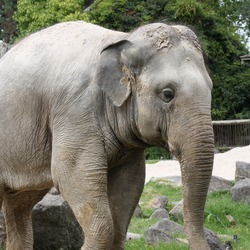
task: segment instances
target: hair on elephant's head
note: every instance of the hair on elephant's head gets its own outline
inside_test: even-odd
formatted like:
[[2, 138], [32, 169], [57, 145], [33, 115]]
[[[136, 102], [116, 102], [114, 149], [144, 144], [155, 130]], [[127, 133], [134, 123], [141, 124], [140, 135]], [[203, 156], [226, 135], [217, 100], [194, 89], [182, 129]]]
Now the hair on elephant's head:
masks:
[[156, 145], [168, 147], [181, 163], [183, 186], [184, 208], [184, 219], [187, 233], [192, 249], [209, 249], [203, 233], [203, 214], [207, 191], [211, 175], [213, 160], [213, 134], [210, 111], [212, 82], [208, 74], [205, 66], [201, 48], [197, 38], [191, 30], [183, 26], [170, 26], [163, 24], [151, 24], [142, 27], [127, 35], [124, 39], [105, 47], [101, 54], [96, 77], [97, 83], [114, 106], [118, 108], [130, 104], [133, 108], [133, 119], [129, 119], [135, 128], [136, 134], [145, 144], [151, 146]]

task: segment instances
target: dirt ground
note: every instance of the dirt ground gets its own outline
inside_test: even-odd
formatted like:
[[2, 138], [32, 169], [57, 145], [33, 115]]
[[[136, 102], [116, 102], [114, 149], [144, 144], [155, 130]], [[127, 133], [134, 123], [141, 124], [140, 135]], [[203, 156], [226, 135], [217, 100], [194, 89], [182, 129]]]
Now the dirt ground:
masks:
[[[236, 161], [241, 161], [250, 163], [250, 145], [245, 147], [238, 147], [228, 151], [224, 153], [219, 153], [215, 154], [213, 171], [213, 175], [216, 176], [221, 177], [228, 180], [235, 180], [235, 175]], [[154, 164], [146, 164], [146, 183], [153, 177], [181, 176], [179, 162], [175, 160], [162, 160]]]

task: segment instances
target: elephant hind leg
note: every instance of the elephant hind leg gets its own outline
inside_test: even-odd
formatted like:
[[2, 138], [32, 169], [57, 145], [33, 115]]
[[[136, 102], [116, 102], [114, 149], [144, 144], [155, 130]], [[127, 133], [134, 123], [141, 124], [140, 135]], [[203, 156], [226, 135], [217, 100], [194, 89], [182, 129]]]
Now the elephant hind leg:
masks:
[[5, 218], [6, 226], [7, 237], [6, 248], [8, 250], [33, 250], [33, 241], [32, 218], [32, 209], [35, 204], [43, 198], [48, 191], [48, 189], [44, 190], [34, 191], [28, 191], [17, 193], [9, 193], [4, 196], [3, 205], [3, 209]]

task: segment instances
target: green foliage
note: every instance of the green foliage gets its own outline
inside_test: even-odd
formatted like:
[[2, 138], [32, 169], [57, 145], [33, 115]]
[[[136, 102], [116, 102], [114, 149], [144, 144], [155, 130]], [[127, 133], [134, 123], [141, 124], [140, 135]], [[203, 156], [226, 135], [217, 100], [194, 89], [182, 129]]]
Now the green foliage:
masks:
[[0, 40], [2, 40], [8, 43], [12, 41], [14, 36], [15, 36], [15, 32], [16, 28], [14, 20], [13, 21], [12, 16], [14, 12], [16, 9], [16, 5], [17, 1], [15, 0], [4, 0], [0, 1]]
[[223, 120], [224, 119], [249, 119], [250, 117], [250, 81], [250, 68], [242, 67], [239, 61], [231, 64], [226, 67], [221, 66], [221, 72], [217, 72], [213, 74], [213, 79], [215, 84], [213, 93], [212, 112], [213, 118], [218, 120], [219, 119]]
[[148, 160], [170, 159], [171, 156], [169, 151], [165, 148], [154, 147], [146, 149], [145, 153], [147, 161]]
[[[233, 201], [230, 192], [214, 192], [209, 194], [205, 212], [205, 226], [211, 230], [216, 232], [221, 235], [229, 235], [232, 241], [233, 235], [237, 235], [239, 238], [239, 249], [248, 249], [250, 242], [249, 236], [250, 214], [250, 207], [247, 203], [237, 202]], [[234, 223], [230, 223], [226, 216], [229, 215], [233, 217], [235, 221]], [[233, 244], [233, 248], [235, 248], [235, 241]]]
[[[249, 82], [249, 73], [248, 69], [244, 68], [240, 65], [240, 57], [248, 52], [243, 43], [243, 38], [236, 32], [239, 27], [235, 24], [237, 14], [240, 9], [236, 7], [243, 1], [215, 1], [206, 0], [202, 1], [192, 0], [172, 0], [166, 6], [166, 12], [172, 22], [182, 23], [193, 27], [200, 38], [203, 47], [207, 62], [214, 85], [213, 92], [212, 113], [213, 119], [230, 119], [238, 117], [237, 113], [241, 113], [244, 109], [245, 116], [250, 109], [249, 100], [250, 93]], [[237, 4], [233, 6], [232, 2]]]
[[126, 245], [125, 250], [136, 250], [140, 249], [147, 250], [188, 250], [189, 248], [187, 245], [179, 243], [168, 243], [170, 244], [164, 243], [160, 243], [156, 245], [148, 245], [143, 238], [139, 240], [132, 240], [127, 242]]
[[88, 21], [87, 14], [83, 10], [84, 4], [84, 0], [48, 0], [44, 1], [40, 0], [19, 0], [17, 6], [18, 10], [15, 14], [14, 17], [17, 22], [17, 26], [21, 37], [26, 36], [26, 35], [43, 28], [59, 22], [77, 20], [83, 20]]
[[93, 5], [89, 14], [91, 21], [96, 23], [107, 28], [123, 31], [129, 31], [141, 25], [155, 21], [160, 19], [160, 17], [163, 17], [164, 12], [164, 8], [166, 4], [167, 0], [150, 0], [146, 1], [138, 0], [131, 1], [127, 0], [97, 0]]

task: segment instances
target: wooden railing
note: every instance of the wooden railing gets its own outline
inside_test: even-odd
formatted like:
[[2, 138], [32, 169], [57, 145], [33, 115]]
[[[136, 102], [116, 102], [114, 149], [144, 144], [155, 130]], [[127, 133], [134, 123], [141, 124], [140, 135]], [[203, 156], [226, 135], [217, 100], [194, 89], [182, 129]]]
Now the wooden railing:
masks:
[[215, 141], [215, 147], [219, 148], [224, 147], [229, 148], [241, 146], [245, 146], [250, 145], [250, 119], [246, 120], [233, 120], [217, 121], [213, 121], [213, 126]]

